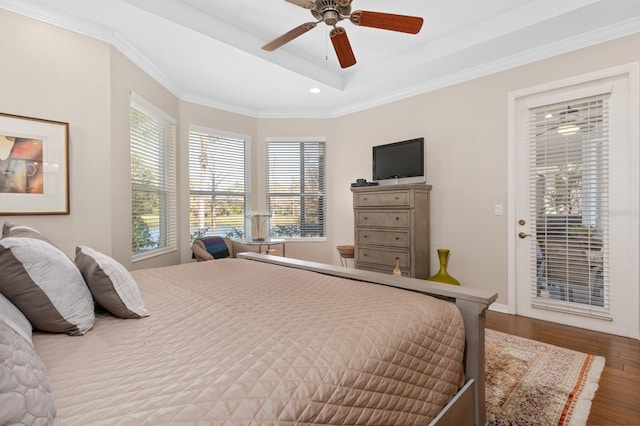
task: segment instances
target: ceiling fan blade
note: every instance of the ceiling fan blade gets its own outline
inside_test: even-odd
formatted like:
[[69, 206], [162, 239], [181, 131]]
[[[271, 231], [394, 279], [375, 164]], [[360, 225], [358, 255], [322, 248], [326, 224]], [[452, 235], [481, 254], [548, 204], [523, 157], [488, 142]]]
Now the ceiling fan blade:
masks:
[[273, 51], [285, 44], [307, 32], [312, 29], [316, 27], [316, 22], [307, 22], [291, 30], [267, 44], [262, 47], [263, 50], [268, 51]]
[[378, 12], [364, 11], [356, 11], [351, 14], [350, 19], [353, 24], [360, 26], [370, 27], [413, 34], [417, 34], [421, 29], [423, 22], [423, 18], [419, 17], [391, 14]]
[[301, 7], [308, 9], [314, 9], [316, 5], [316, 4], [315, 0], [286, 0], [286, 1]]
[[341, 27], [335, 27], [330, 33], [330, 37], [336, 53], [340, 64], [342, 68], [346, 68], [351, 66], [355, 64], [356, 60], [346, 33], [345, 29]]

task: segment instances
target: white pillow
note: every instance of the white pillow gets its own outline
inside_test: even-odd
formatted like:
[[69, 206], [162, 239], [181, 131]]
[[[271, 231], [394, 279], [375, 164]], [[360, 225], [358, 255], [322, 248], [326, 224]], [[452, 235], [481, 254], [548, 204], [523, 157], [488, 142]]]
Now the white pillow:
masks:
[[95, 321], [94, 308], [92, 297], [80, 273], [72, 261], [60, 250], [52, 245], [44, 239], [28, 237], [6, 237], [0, 240], [0, 290], [29, 320], [34, 328], [44, 331], [58, 333], [67, 333], [73, 335], [84, 334], [93, 327]]
[[4, 321], [7, 325], [13, 329], [33, 346], [32, 335], [32, 325], [20, 310], [7, 299], [4, 295], [0, 294], [0, 321]]
[[101, 306], [116, 316], [123, 318], [141, 318], [150, 315], [146, 309], [136, 282], [124, 266], [112, 258], [89, 247], [77, 246], [76, 251], [75, 264], [79, 269], [97, 304]]

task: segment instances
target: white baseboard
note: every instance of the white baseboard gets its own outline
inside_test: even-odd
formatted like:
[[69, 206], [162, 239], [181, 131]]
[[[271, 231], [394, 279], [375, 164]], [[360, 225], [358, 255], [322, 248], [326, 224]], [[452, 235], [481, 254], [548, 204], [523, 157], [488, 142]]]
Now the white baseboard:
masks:
[[496, 303], [492, 303], [488, 308], [489, 310], [501, 313], [510, 314], [509, 307], [508, 305]]

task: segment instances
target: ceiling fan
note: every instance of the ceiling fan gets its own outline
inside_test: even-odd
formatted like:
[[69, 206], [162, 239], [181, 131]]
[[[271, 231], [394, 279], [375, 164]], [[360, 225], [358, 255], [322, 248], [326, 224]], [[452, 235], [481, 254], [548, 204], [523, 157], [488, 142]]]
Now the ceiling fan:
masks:
[[348, 38], [345, 29], [336, 25], [339, 21], [348, 19], [355, 25], [382, 29], [413, 34], [417, 34], [421, 29], [424, 18], [418, 17], [359, 10], [351, 13], [351, 6], [352, 0], [286, 0], [286, 1], [310, 10], [312, 14], [317, 21], [304, 23], [291, 30], [262, 47], [266, 51], [273, 51], [314, 28], [318, 23], [323, 22], [327, 25], [334, 27], [330, 33], [330, 38], [342, 69], [355, 65], [356, 60]]

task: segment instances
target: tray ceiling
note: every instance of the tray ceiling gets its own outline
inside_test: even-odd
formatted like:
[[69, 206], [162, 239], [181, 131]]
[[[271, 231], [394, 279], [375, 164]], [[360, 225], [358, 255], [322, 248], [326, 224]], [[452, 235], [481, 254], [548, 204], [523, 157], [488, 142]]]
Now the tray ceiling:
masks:
[[[345, 20], [338, 24], [347, 30], [358, 64], [346, 69], [340, 68], [328, 36], [330, 28], [322, 24], [273, 52], [261, 51], [261, 46], [302, 23], [314, 21], [309, 11], [283, 0], [36, 0], [0, 0], [0, 7], [110, 42], [180, 98], [184, 100], [253, 116], [268, 117], [333, 117], [359, 110], [639, 31], [640, 27], [640, 1], [634, 0], [353, 0], [352, 10], [367, 10], [424, 17], [424, 24], [420, 34], [412, 35], [356, 26]], [[309, 92], [313, 86], [322, 90], [317, 95]]]

